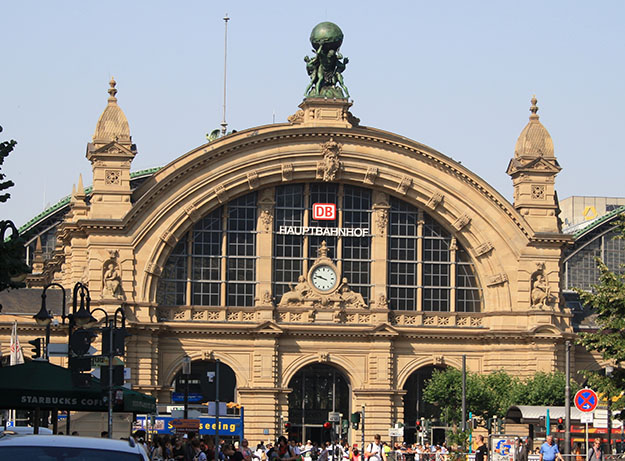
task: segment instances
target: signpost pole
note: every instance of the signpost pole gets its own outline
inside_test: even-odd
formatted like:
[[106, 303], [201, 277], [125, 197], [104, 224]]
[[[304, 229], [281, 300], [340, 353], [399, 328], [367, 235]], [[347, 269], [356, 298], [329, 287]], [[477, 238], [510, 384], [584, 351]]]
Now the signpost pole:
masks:
[[586, 456], [588, 455], [589, 445], [588, 426], [588, 422], [586, 422], [585, 425], [585, 440], [586, 452]]
[[361, 419], [361, 439], [362, 441], [361, 454], [362, 452], [364, 457], [365, 447], [365, 405], [362, 405], [361, 414], [362, 412]]
[[462, 427], [462, 432], [465, 432], [467, 428], [466, 411], [466, 354], [463, 354], [462, 357]]
[[215, 421], [216, 425], [215, 434], [215, 461], [219, 461], [219, 396], [219, 370], [220, 360], [216, 358], [215, 365], [215, 387], [216, 391], [215, 404]]
[[564, 454], [567, 455], [571, 453], [571, 436], [570, 413], [570, 372], [571, 374], [570, 365], [570, 357], [571, 341], [567, 340], [565, 343], [565, 377], [566, 381], [565, 386], [565, 433]]
[[109, 350], [105, 352], [108, 354], [108, 384], [107, 382], [108, 390], [108, 438], [111, 439], [113, 438], [113, 404], [112, 400], [113, 396], [113, 333], [114, 321], [110, 319], [109, 324]]

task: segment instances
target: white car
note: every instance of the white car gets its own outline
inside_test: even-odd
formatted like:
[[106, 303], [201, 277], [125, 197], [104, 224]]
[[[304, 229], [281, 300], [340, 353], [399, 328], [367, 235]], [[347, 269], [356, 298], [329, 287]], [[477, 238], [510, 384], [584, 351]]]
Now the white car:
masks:
[[132, 439], [126, 440], [118, 440], [72, 436], [50, 435], [17, 435], [1, 434], [0, 439], [0, 460], [58, 461], [150, 461], [142, 446]]

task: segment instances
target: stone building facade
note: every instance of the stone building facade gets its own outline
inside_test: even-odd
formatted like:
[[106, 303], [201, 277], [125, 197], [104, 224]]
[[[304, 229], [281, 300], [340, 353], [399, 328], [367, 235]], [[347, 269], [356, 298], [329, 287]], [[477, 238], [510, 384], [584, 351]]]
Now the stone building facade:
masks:
[[[150, 175], [134, 189], [129, 172], [137, 150], [131, 139], [128, 121], [117, 103], [115, 81], [111, 81], [108, 101], [86, 153], [93, 170], [93, 189], [86, 192], [81, 181], [72, 193], [68, 211], [56, 228], [57, 248], [45, 262], [40, 247], [34, 253], [31, 287], [55, 281], [70, 289], [79, 280], [89, 287], [93, 306], [111, 312], [123, 305], [132, 335], [128, 341], [126, 363], [132, 370], [132, 388], [155, 395], [161, 405], [169, 403], [186, 354], [197, 364], [219, 361], [235, 375], [234, 397], [245, 409], [246, 437], [256, 440], [277, 436], [288, 419], [302, 436], [313, 434], [320, 421], [304, 421], [309, 390], [303, 382], [315, 374], [333, 370], [332, 395], [333, 410], [356, 411], [366, 405], [367, 438], [401, 421], [409, 425], [427, 410], [418, 408], [419, 371], [448, 366], [460, 368], [464, 354], [469, 371], [485, 373], [503, 369], [523, 375], [564, 369], [564, 340], [574, 337], [570, 314], [560, 299], [562, 249], [572, 238], [561, 233], [554, 179], [560, 170], [549, 133], [539, 121], [535, 98], [532, 102], [530, 121], [520, 134], [508, 171], [515, 190], [512, 204], [475, 174], [442, 153], [405, 137], [361, 125], [347, 100], [305, 99], [288, 122], [257, 127], [224, 136], [190, 151]], [[334, 219], [314, 219], [314, 204], [336, 205]], [[62, 328], [55, 328], [52, 336], [63, 336]], [[327, 411], [326, 401], [313, 410]], [[352, 438], [360, 440], [360, 431], [351, 431]], [[8, 341], [9, 325], [1, 331]]]

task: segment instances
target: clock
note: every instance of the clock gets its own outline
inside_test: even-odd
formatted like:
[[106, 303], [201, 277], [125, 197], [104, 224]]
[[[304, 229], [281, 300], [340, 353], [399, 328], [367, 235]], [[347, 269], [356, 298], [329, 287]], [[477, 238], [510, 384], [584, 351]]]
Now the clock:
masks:
[[328, 265], [324, 264], [316, 266], [312, 271], [310, 279], [314, 287], [318, 290], [323, 292], [327, 292], [332, 290], [336, 285], [338, 277], [335, 269]]

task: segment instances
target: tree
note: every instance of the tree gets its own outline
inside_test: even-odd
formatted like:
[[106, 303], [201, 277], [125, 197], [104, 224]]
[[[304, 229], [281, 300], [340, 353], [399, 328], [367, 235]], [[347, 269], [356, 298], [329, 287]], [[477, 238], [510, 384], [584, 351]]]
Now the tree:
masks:
[[[577, 290], [584, 305], [593, 308], [597, 315], [595, 319], [596, 331], [580, 333], [578, 343], [582, 345], [589, 351], [597, 351], [605, 361], [616, 366], [613, 375], [608, 377], [603, 370], [599, 371], [593, 371], [589, 370], [582, 372], [588, 384], [601, 393], [611, 396], [619, 395], [625, 388], [625, 370], [620, 366], [625, 359], [625, 275], [610, 270], [598, 257], [597, 264], [600, 274], [598, 284], [592, 286], [592, 291]], [[617, 224], [618, 234], [616, 238], [625, 239], [625, 217], [621, 216], [620, 220]], [[623, 406], [622, 401], [615, 409]]]
[[[500, 370], [493, 373], [482, 375], [468, 372], [466, 377], [467, 410], [484, 420], [495, 416], [504, 417], [509, 407], [513, 405], [564, 405], [565, 399], [565, 386], [566, 380], [563, 373], [537, 373], [533, 376], [524, 380], [511, 376], [505, 370]], [[423, 395], [425, 400], [439, 407], [441, 411], [441, 418], [449, 424], [457, 424], [461, 421], [462, 377], [461, 371], [451, 368], [444, 370], [436, 370], [426, 385]], [[571, 395], [573, 395], [578, 386], [571, 380]]]
[[[24, 241], [20, 236], [14, 224], [10, 221], [0, 221], [0, 291], [10, 288], [16, 288], [23, 287], [22, 276], [30, 272], [30, 268], [23, 262], [24, 252]], [[10, 197], [9, 192], [2, 192], [15, 185], [11, 180], [6, 180], [6, 175], [0, 172], [0, 203], [6, 202]], [[17, 143], [14, 140], [6, 141], [0, 143], [0, 168], [3, 164], [5, 159], [13, 150]], [[0, 127], [0, 132], [2, 132], [2, 127]]]

